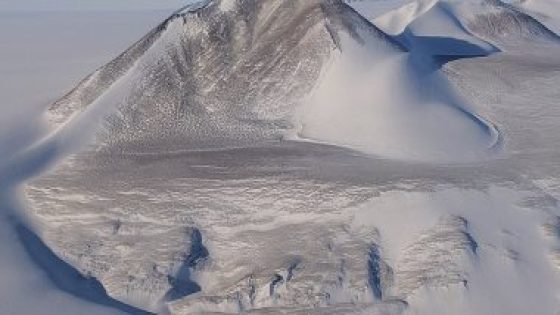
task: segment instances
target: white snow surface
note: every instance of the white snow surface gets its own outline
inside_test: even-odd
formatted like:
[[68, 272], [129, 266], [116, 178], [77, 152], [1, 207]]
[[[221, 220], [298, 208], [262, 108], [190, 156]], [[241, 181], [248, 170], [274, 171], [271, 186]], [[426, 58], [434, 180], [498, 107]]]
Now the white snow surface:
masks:
[[[340, 1], [210, 0], [180, 10], [114, 61], [98, 69], [47, 110], [52, 129], [38, 126], [45, 105], [61, 94], [66, 86], [108, 59], [86, 46], [75, 58], [92, 62], [72, 69], [74, 73], [35, 87], [39, 92], [22, 101], [32, 71], [6, 62], [0, 65], [22, 79], [3, 86], [2, 95], [18, 107], [7, 106], [0, 123], [0, 210], [0, 267], [11, 272], [0, 285], [0, 314], [29, 314], [52, 309], [70, 314], [452, 314], [554, 314], [560, 312], [560, 90], [560, 50], [553, 26], [560, 4], [549, 0], [508, 1], [484, 0], [453, 1], [346, 0], [356, 13]], [[54, 55], [67, 52], [68, 42], [61, 41]]]

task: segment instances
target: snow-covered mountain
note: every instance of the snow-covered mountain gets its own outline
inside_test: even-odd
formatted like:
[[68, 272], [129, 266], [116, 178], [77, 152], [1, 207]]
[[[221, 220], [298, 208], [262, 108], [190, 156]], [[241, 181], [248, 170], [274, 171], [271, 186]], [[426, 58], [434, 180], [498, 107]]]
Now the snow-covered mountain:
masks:
[[56, 131], [37, 147], [53, 145], [52, 152], [63, 152], [68, 143], [87, 143], [26, 188], [37, 234], [55, 253], [81, 273], [96, 280], [110, 298], [147, 312], [179, 314], [213, 313], [366, 314], [524, 314], [558, 311], [558, 204], [558, 131], [555, 84], [560, 82], [558, 36], [518, 6], [497, 1], [420, 1], [408, 2], [320, 0], [209, 0], [182, 8], [115, 59], [92, 74], [48, 109], [47, 118]]
[[526, 12], [519, 9], [512, 4], [496, 0], [470, 0], [466, 1], [446, 0], [424, 0], [412, 1], [397, 9], [379, 16], [369, 13], [376, 10], [374, 5], [377, 1], [365, 0], [355, 5], [351, 2], [359, 12], [365, 16], [369, 16], [371, 21], [387, 33], [396, 36], [410, 49], [422, 49], [434, 55], [445, 55], [449, 54], [463, 56], [487, 55], [498, 50], [514, 50], [520, 47], [522, 42], [529, 42], [533, 45], [540, 44], [560, 43], [560, 37]]

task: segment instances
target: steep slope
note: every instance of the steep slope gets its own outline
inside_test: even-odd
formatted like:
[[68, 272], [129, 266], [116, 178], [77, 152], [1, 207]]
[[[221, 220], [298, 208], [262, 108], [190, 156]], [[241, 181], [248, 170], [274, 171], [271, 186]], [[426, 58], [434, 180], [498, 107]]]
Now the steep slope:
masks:
[[[361, 41], [365, 35], [375, 37], [374, 47], [385, 54], [404, 53], [397, 44], [339, 1], [313, 1], [289, 2], [277, 0], [252, 1], [209, 1], [180, 10], [121, 56], [92, 75], [50, 109], [51, 120], [65, 135], [97, 121], [103, 127], [93, 130], [97, 133], [92, 150], [68, 159], [66, 171], [88, 173], [83, 167], [91, 166], [92, 192], [97, 189], [93, 187], [107, 179], [104, 169], [124, 157], [166, 159], [192, 150], [262, 144], [283, 136], [289, 128], [297, 105], [311, 91], [332, 52], [343, 50], [342, 41]], [[56, 202], [62, 207], [44, 207], [42, 202], [69, 192], [56, 178], [61, 175], [69, 179], [74, 176], [56, 171], [51, 186], [59, 189], [30, 189], [29, 193], [36, 202], [33, 207], [47, 210], [40, 216], [48, 224], [43, 238], [65, 259], [82, 272], [98, 279], [111, 297], [150, 311], [159, 311], [168, 302], [181, 299], [198, 291], [200, 287], [191, 276], [204, 262], [206, 249], [197, 227], [220, 226], [221, 218], [210, 222], [191, 214], [186, 221], [166, 212], [169, 208], [156, 201], [157, 193], [145, 200], [137, 195], [140, 183], [131, 178], [130, 167], [124, 166], [118, 173], [135, 187], [130, 192], [138, 202], [134, 212], [146, 218], [161, 213], [163, 221], [130, 219], [128, 206], [119, 206], [120, 193], [128, 194], [117, 187], [111, 203], [103, 205], [105, 192], [99, 192], [99, 203], [83, 204], [77, 216], [61, 208], [74, 209], [73, 201], [94, 201], [88, 197]], [[270, 306], [269, 287], [269, 270], [250, 276], [263, 286], [263, 301], [255, 301], [250, 289], [238, 277], [248, 277], [252, 264], [239, 270], [233, 278], [214, 282], [231, 288], [205, 286], [203, 295], [193, 303], [202, 308], [207, 295], [212, 302], [205, 309], [214, 310], [221, 308], [248, 309]], [[273, 304], [303, 306], [328, 303], [330, 290], [336, 290], [334, 269], [340, 264], [335, 259], [324, 256], [330, 267], [310, 265], [305, 273], [312, 278], [302, 281], [302, 289], [276, 299]], [[363, 256], [353, 268], [357, 274], [354, 286], [360, 300], [367, 304], [374, 299], [368, 292], [367, 276], [368, 245], [363, 243], [355, 252]], [[99, 208], [109, 207], [117, 215], [108, 221], [102, 218], [84, 222], [84, 214]], [[169, 182], [179, 173], [165, 175], [158, 173], [168, 168], [161, 164], [150, 183]], [[79, 222], [85, 232], [78, 234], [68, 222]], [[323, 241], [332, 237], [318, 227], [318, 233], [325, 233]], [[72, 239], [64, 239], [66, 232], [75, 235]], [[217, 266], [216, 274], [228, 274]], [[214, 239], [215, 245], [225, 241]], [[96, 230], [94, 239], [89, 232]], [[285, 243], [281, 249], [294, 243]], [[307, 286], [316, 287], [310, 292]]]
[[[179, 10], [140, 51], [118, 71], [105, 66], [52, 108], [53, 121], [61, 126], [57, 145], [65, 146], [65, 136], [98, 121], [101, 126], [91, 147], [69, 157], [27, 187], [31, 208], [41, 224], [37, 233], [53, 251], [85, 275], [97, 279], [110, 297], [148, 311], [177, 315], [202, 313], [303, 314], [553, 314], [558, 308], [558, 200], [549, 193], [559, 181], [557, 105], [558, 57], [526, 59], [497, 54], [487, 58], [465, 59], [444, 65], [447, 77], [506, 131], [507, 146], [501, 146], [502, 134], [470, 109], [469, 103], [455, 94], [441, 73], [442, 65], [430, 61], [425, 52], [406, 48], [340, 1], [214, 0]], [[504, 149], [500, 159], [484, 159], [496, 148]], [[476, 163], [440, 164], [475, 159]], [[96, 76], [112, 78], [99, 85]]]
[[186, 147], [202, 147], [241, 143], [247, 144], [257, 139], [277, 138], [287, 127], [290, 111], [314, 82], [324, 60], [335, 46], [324, 26], [324, 14], [318, 1], [286, 3], [276, 1], [232, 3], [233, 9], [223, 12], [219, 1], [212, 1], [195, 9], [187, 8], [177, 13], [124, 54], [98, 71], [67, 96], [52, 107], [51, 113], [62, 118], [54, 121], [62, 121], [72, 112], [81, 111], [88, 107], [101, 107], [116, 108], [119, 113], [113, 114], [106, 125], [104, 140], [112, 148], [131, 151], [171, 150]]
[[455, 8], [458, 16], [463, 16], [464, 24], [469, 31], [481, 38], [501, 47], [505, 50], [516, 49], [511, 46], [522, 46], [526, 43], [539, 44], [552, 44], [556, 45], [560, 44], [560, 38], [541, 23], [527, 14], [506, 3], [499, 0], [484, 0], [486, 1], [475, 2], [471, 4], [467, 3], [458, 3]]
[[[211, 310], [227, 309], [242, 310], [275, 306], [306, 307], [359, 302], [367, 306], [384, 298], [385, 280], [390, 274], [373, 233], [364, 240], [351, 231], [339, 250], [318, 251], [312, 244], [297, 249], [296, 261], [303, 260], [305, 267], [289, 293], [275, 294], [283, 290], [280, 280], [270, 284], [271, 269], [284, 270], [283, 282], [295, 262], [287, 258], [275, 263], [265, 254], [260, 262], [266, 269], [259, 273], [248, 261], [228, 266], [224, 261], [237, 261], [225, 250], [229, 239], [236, 239], [242, 244], [251, 244], [251, 234], [227, 213], [239, 211], [239, 218], [252, 215], [253, 209], [240, 204], [238, 210], [225, 208], [226, 220], [218, 213], [182, 215], [169, 213], [169, 208], [180, 211], [199, 207], [192, 204], [168, 203], [145, 185], [172, 185], [165, 189], [181, 196], [182, 176], [190, 177], [190, 168], [167, 165], [168, 160], [202, 150], [255, 146], [266, 149], [278, 145], [294, 146], [297, 153], [307, 147], [325, 149], [306, 141], [328, 142], [371, 154], [402, 159], [456, 161], [484, 157], [499, 141], [495, 130], [475, 115], [455, 96], [442, 77], [422, 57], [412, 54], [341, 1], [323, 0], [289, 2], [278, 0], [205, 1], [178, 11], [119, 57], [93, 74], [49, 109], [49, 118], [62, 135], [79, 139], [91, 125], [95, 136], [91, 149], [70, 158], [40, 185], [28, 190], [34, 209], [40, 209], [46, 232], [40, 235], [67, 261], [81, 271], [98, 279], [111, 297], [146, 310], [158, 311], [169, 302], [178, 300], [178, 313], [200, 308]], [[335, 221], [306, 230], [303, 236], [317, 235], [321, 244], [333, 241], [342, 227]], [[208, 268], [224, 278], [208, 283], [194, 276], [203, 265], [209, 251], [221, 263]], [[153, 159], [158, 168], [139, 174], [130, 159]], [[91, 185], [86, 195], [79, 192], [83, 187], [75, 174], [87, 174]], [[298, 247], [296, 238], [279, 245], [278, 252]], [[130, 186], [130, 190], [101, 184], [114, 175], [118, 185]], [[248, 245], [248, 252], [262, 252], [268, 243]], [[301, 143], [283, 144], [282, 138], [307, 140]], [[99, 217], [96, 209], [107, 208], [111, 215]], [[389, 299], [389, 307], [401, 308], [403, 303]], [[261, 238], [273, 242], [274, 228]], [[280, 196], [291, 194], [289, 186], [282, 185]], [[228, 277], [225, 270], [246, 265]], [[202, 289], [197, 298], [181, 300]], [[134, 196], [134, 212], [127, 196]], [[321, 258], [322, 262], [314, 262], [309, 255]], [[240, 194], [243, 189], [232, 188], [233, 194]], [[344, 268], [343, 280], [336, 274]], [[216, 199], [225, 192], [219, 187]], [[70, 239], [63, 237], [67, 233], [77, 236]], [[417, 86], [421, 80], [428, 89]]]
[[[466, 1], [446, 0], [419, 0], [409, 2], [399, 8], [377, 17], [370, 19], [373, 23], [389, 34], [397, 36], [404, 45], [411, 49], [418, 49], [437, 56], [445, 55], [468, 56], [485, 55], [501, 50], [514, 50], [524, 44], [533, 44], [556, 45], [560, 44], [560, 38], [537, 20], [516, 7], [499, 0], [470, 0]], [[361, 13], [367, 15], [367, 8], [357, 6]]]
[[384, 29], [391, 34], [398, 35], [400, 40], [413, 49], [435, 56], [455, 56], [462, 57], [487, 55], [498, 50], [495, 47], [471, 34], [462, 24], [459, 18], [456, 17], [451, 4], [439, 1], [417, 1], [408, 4], [393, 12], [383, 15], [374, 22], [379, 25], [384, 25]]

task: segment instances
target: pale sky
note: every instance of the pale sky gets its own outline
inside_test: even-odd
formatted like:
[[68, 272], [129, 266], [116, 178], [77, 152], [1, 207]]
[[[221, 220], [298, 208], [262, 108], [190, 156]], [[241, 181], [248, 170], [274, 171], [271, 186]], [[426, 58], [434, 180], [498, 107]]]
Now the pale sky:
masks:
[[93, 10], [98, 11], [131, 10], [143, 10], [172, 9], [179, 8], [190, 2], [196, 2], [193, 0], [0, 0], [0, 11], [80, 11], [84, 10], [89, 11]]

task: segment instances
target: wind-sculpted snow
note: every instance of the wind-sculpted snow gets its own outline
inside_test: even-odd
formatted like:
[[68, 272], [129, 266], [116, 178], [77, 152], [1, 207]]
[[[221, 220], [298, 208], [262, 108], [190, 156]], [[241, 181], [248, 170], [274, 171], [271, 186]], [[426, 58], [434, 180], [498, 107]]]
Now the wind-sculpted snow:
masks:
[[560, 35], [560, 13], [557, 8], [557, 2], [554, 0], [517, 0], [507, 2], [521, 11], [525, 12], [543, 24], [552, 31], [558, 35]]
[[120, 79], [125, 73], [131, 69], [134, 64], [159, 37], [163, 29], [165, 22], [149, 33], [118, 57], [103, 67], [99, 69], [87, 77], [75, 88], [65, 96], [50, 107], [48, 114], [49, 121], [55, 125], [62, 124], [73, 115], [82, 111], [85, 107], [104, 94], [107, 89], [114, 83]]
[[[559, 54], [548, 33], [499, 2], [469, 3], [485, 21], [475, 30], [459, 12], [460, 2], [419, 3], [394, 35], [386, 33], [387, 28], [340, 0], [210, 0], [183, 8], [111, 63], [101, 68], [49, 109], [52, 124], [60, 129], [30, 151], [63, 154], [68, 140], [89, 145], [68, 157], [25, 188], [40, 237], [61, 259], [102, 285], [109, 297], [142, 310], [164, 314], [509, 314], [553, 313], [558, 310], [560, 169], [558, 165], [558, 110]], [[537, 41], [550, 49], [530, 55], [517, 53]], [[442, 62], [437, 56], [463, 57], [452, 62]], [[408, 12], [410, 6], [387, 14]]]
[[465, 267], [475, 254], [478, 246], [472, 237], [468, 234], [467, 223], [464, 218], [456, 217], [443, 219], [431, 229], [422, 233], [416, 241], [404, 250], [403, 257], [396, 267], [397, 271], [395, 275], [396, 280], [395, 289], [396, 294], [406, 296], [421, 288], [428, 286], [450, 286], [454, 285], [467, 288], [469, 276]]
[[461, 19], [454, 10], [453, 4], [440, 1], [417, 1], [409, 4], [399, 9], [381, 16], [374, 22], [391, 34], [398, 35], [399, 39], [412, 49], [421, 51], [434, 56], [455, 56], [459, 57], [474, 56], [483, 56], [497, 51], [497, 48], [485, 41], [480, 39], [465, 28]]
[[[396, 35], [410, 49], [422, 50], [432, 55], [480, 56], [490, 54], [499, 50], [515, 50], [524, 42], [543, 45], [560, 45], [560, 38], [537, 20], [517, 7], [498, 0], [469, 0], [465, 1], [451, 0], [417, 0], [382, 15], [371, 18], [373, 23], [389, 34]], [[358, 7], [362, 14], [368, 15], [368, 7]]]
[[310, 97], [308, 105], [301, 108], [300, 119], [301, 129], [299, 136], [351, 148], [374, 155], [406, 160], [451, 162], [456, 161], [471, 161], [487, 157], [493, 151], [499, 149], [501, 141], [499, 131], [492, 125], [473, 113], [466, 103], [452, 92], [445, 79], [440, 75], [432, 61], [422, 55], [407, 54], [402, 51], [380, 51], [377, 45], [369, 45], [371, 38], [366, 37], [364, 45], [357, 44], [347, 37], [339, 54], [334, 54]]
[[560, 44], [560, 38], [537, 20], [517, 9], [498, 0], [487, 0], [478, 10], [468, 7], [458, 7], [465, 15], [469, 16], [467, 12], [471, 14], [467, 26], [473, 33], [478, 34], [481, 38], [485, 38], [499, 45], [507, 46], [513, 44], [518, 44], [523, 41], [532, 41], [538, 43], [549, 43]]

